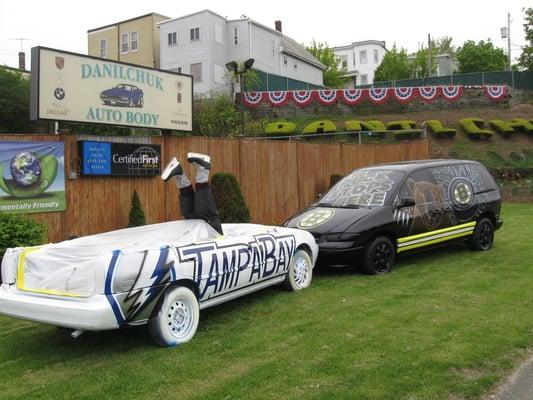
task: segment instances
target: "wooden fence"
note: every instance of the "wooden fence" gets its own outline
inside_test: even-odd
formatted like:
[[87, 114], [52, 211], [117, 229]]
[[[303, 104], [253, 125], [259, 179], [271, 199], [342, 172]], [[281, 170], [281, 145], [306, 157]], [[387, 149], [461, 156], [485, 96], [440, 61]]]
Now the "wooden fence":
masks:
[[[386, 145], [320, 144], [297, 142], [238, 139], [223, 139], [192, 137], [148, 137], [144, 138], [101, 137], [97, 140], [136, 142], [158, 144], [162, 147], [163, 165], [174, 156], [185, 161], [187, 151], [209, 153], [213, 163], [212, 173], [227, 172], [234, 174], [240, 183], [245, 198], [250, 209], [253, 222], [268, 224], [281, 224], [293, 213], [308, 205], [327, 189], [332, 174], [345, 174], [357, 168], [374, 164], [408, 160], [429, 158], [429, 141], [425, 140]], [[149, 224], [180, 219], [177, 190], [173, 181], [166, 184], [158, 177], [88, 177], [80, 176], [76, 179], [69, 179], [70, 161], [77, 156], [77, 140], [94, 140], [95, 137], [62, 135], [0, 135], [0, 141], [63, 141], [65, 145], [65, 180], [67, 209], [63, 212], [30, 214], [35, 218], [49, 223], [49, 241], [59, 241], [74, 235], [79, 236], [127, 227], [132, 192], [137, 189]], [[194, 180], [193, 172], [185, 162], [185, 172]]]

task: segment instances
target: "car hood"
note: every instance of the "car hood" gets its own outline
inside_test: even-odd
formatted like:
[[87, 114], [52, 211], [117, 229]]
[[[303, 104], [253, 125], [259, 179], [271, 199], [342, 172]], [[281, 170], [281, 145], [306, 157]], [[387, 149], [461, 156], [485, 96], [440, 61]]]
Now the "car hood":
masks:
[[369, 215], [374, 213], [375, 209], [366, 207], [356, 208], [347, 208], [327, 207], [313, 206], [307, 208], [293, 216], [284, 224], [288, 227], [303, 229], [308, 231], [316, 236], [333, 232], [338, 233], [344, 232], [352, 225], [358, 222]]
[[112, 96], [118, 96], [125, 95], [126, 91], [124, 89], [112, 88], [110, 89], [108, 89], [101, 92], [101, 95]]

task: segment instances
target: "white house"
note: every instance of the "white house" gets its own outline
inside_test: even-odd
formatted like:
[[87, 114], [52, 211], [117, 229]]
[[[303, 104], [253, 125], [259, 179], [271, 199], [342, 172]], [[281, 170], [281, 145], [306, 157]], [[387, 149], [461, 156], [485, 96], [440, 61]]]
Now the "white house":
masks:
[[263, 72], [297, 80], [320, 86], [323, 84], [323, 71], [325, 67], [302, 46], [282, 33], [281, 22], [276, 20], [276, 29], [272, 29], [244, 16], [239, 19], [229, 20], [209, 10], [205, 10], [181, 17], [160, 22], [160, 68], [194, 75], [194, 91], [197, 96], [210, 97], [218, 92], [231, 92], [231, 73], [226, 70], [225, 65], [231, 61], [242, 62], [250, 58], [256, 59], [253, 68]]
[[385, 41], [369, 40], [350, 43], [352, 44], [336, 47], [332, 48], [333, 52], [341, 59], [341, 64], [346, 68], [348, 77], [350, 77], [350, 81], [346, 84], [346, 88], [352, 88], [359, 85], [363, 85], [372, 84], [374, 80], [374, 75], [375, 71], [380, 64], [387, 50], [385, 46]]

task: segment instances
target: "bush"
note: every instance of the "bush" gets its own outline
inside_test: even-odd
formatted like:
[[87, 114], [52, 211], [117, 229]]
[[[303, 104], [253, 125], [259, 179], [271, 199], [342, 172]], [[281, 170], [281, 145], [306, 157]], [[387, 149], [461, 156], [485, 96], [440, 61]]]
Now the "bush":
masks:
[[329, 188], [333, 187], [334, 185], [342, 179], [344, 178], [344, 175], [340, 174], [332, 174], [330, 177], [330, 181]]
[[18, 214], [6, 214], [0, 213], [0, 258], [2, 258], [7, 248], [18, 247], [25, 247], [39, 245], [45, 243], [47, 240], [47, 234], [48, 228], [46, 224], [38, 222], [24, 215]]
[[533, 133], [533, 123], [525, 119], [513, 119], [510, 124], [511, 127], [518, 131], [524, 132], [529, 134]]
[[128, 227], [134, 227], [139, 226], [146, 225], [146, 221], [145, 214], [142, 207], [138, 194], [135, 189], [131, 201], [131, 210], [130, 208]]
[[17, 132], [28, 132], [32, 131], [36, 128], [29, 119], [30, 107], [30, 80], [18, 72], [14, 72], [0, 66], [0, 108], [2, 111], [0, 114], [0, 132], [14, 133]]
[[348, 132], [360, 132], [362, 129], [361, 121], [355, 120], [347, 120], [349, 121], [345, 121], [345, 130]]
[[267, 124], [264, 130], [265, 134], [274, 136], [279, 135], [290, 135], [296, 131], [296, 124], [291, 122], [275, 122]]
[[365, 131], [371, 132], [377, 136], [382, 137], [384, 137], [386, 132], [386, 128], [382, 121], [376, 120], [371, 120], [369, 121], [359, 121], [361, 125], [361, 128]]
[[326, 120], [322, 121], [316, 121], [309, 124], [303, 129], [302, 134], [307, 134], [328, 133], [332, 133], [336, 132], [336, 127], [335, 125], [332, 121]]
[[426, 124], [435, 137], [440, 138], [452, 138], [456, 135], [456, 130], [454, 129], [449, 128], [445, 128], [439, 120], [428, 120], [427, 119]]
[[490, 127], [505, 137], [509, 138], [514, 131], [514, 130], [509, 123], [499, 120], [493, 119], [495, 120], [490, 120], [489, 123]]
[[398, 140], [402, 140], [415, 139], [420, 137], [422, 133], [422, 129], [404, 129], [400, 130], [394, 130], [393, 133], [395, 139]]
[[222, 223], [246, 223], [250, 222], [250, 214], [248, 206], [247, 206], [239, 184], [234, 175], [229, 173], [215, 173], [211, 179], [211, 186], [213, 194], [218, 210], [220, 217]]
[[483, 120], [476, 118], [464, 118], [459, 121], [462, 128], [464, 129], [468, 136], [474, 139], [489, 139], [493, 136], [493, 132], [488, 130], [482, 129], [485, 124]]
[[223, 94], [210, 99], [203, 100], [195, 104], [193, 125], [196, 133], [202, 136], [219, 137], [236, 135], [239, 131], [240, 123], [239, 113], [228, 95]]
[[392, 130], [406, 130], [415, 129], [417, 126], [416, 122], [411, 120], [401, 120], [397, 121], [392, 121], [387, 123], [387, 129]]

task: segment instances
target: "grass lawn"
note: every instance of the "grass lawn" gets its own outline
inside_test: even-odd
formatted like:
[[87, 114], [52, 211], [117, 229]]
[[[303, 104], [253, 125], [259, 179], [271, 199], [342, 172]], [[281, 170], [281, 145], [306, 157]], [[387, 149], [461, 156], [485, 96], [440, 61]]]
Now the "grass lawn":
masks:
[[317, 274], [310, 289], [296, 294], [272, 288], [202, 312], [199, 329], [195, 338], [188, 344], [172, 349], [155, 348], [144, 328], [97, 333], [86, 333], [77, 341], [53, 327], [0, 317], [0, 398], [107, 399], [300, 399], [441, 399], [478, 398], [508, 373], [524, 355], [524, 349], [533, 346], [533, 244], [533, 204], [508, 204], [503, 208], [504, 227], [496, 234], [495, 247], [487, 252], [471, 252], [462, 245], [402, 258], [390, 274], [380, 277], [370, 277], [342, 271]]

